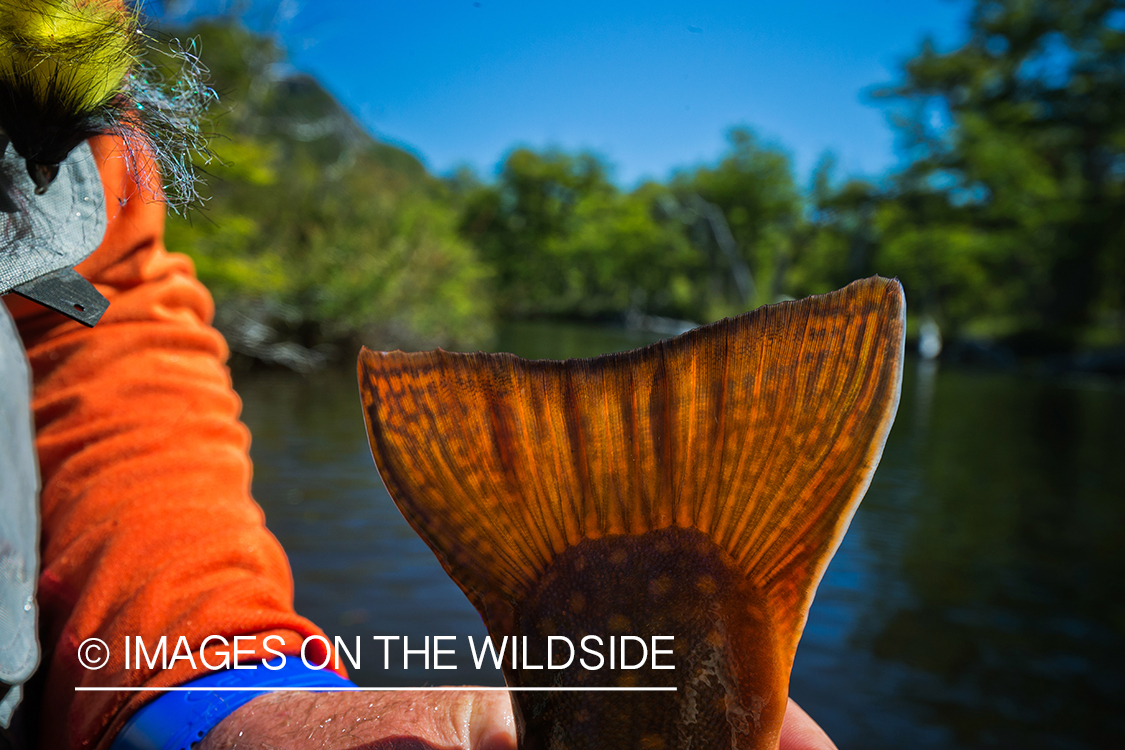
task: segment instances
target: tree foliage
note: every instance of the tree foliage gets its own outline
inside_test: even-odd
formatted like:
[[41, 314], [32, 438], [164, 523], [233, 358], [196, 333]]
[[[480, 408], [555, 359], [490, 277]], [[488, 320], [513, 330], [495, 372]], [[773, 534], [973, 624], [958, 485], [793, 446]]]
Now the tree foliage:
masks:
[[518, 148], [507, 154], [493, 179], [483, 180], [468, 170], [439, 181], [411, 154], [368, 137], [313, 79], [287, 71], [279, 48], [234, 24], [207, 24], [196, 30], [226, 107], [215, 126], [227, 136], [215, 142], [214, 198], [202, 216], [169, 225], [169, 244], [189, 252], [222, 303], [267, 309], [291, 337], [307, 345], [364, 332], [373, 343], [472, 345], [487, 337], [491, 319], [538, 316], [614, 319], [639, 315], [706, 321], [780, 299], [822, 293], [874, 272], [903, 279], [913, 315], [933, 317], [949, 335], [1000, 338], [1038, 349], [1125, 342], [1125, 9], [1121, 0], [977, 0], [963, 45], [943, 52], [927, 41], [903, 67], [901, 80], [876, 92], [900, 134], [905, 167], [877, 181], [839, 175], [832, 155], [824, 156], [806, 187], [799, 184], [787, 153], [743, 126], [730, 130], [728, 148], [714, 160], [625, 191], [612, 180], [612, 167], [595, 154]]
[[222, 136], [213, 141], [214, 158], [208, 167], [213, 196], [201, 212], [168, 221], [167, 244], [193, 257], [200, 277], [212, 289], [221, 307], [234, 315], [223, 319], [227, 327], [246, 320], [280, 329], [280, 335], [306, 346], [359, 337], [371, 345], [476, 346], [490, 335], [492, 317], [489, 299], [491, 273], [457, 232], [457, 214], [444, 183], [430, 176], [415, 156], [371, 139], [315, 80], [285, 71], [283, 53], [268, 40], [233, 24], [205, 24], [194, 29], [225, 108], [215, 119]]
[[519, 148], [508, 155], [494, 184], [474, 184], [463, 192], [462, 234], [480, 249], [481, 255], [496, 271], [498, 311], [505, 316], [556, 315], [595, 317], [618, 314], [631, 308], [643, 308], [644, 312], [677, 316], [692, 316], [704, 303], [692, 285], [703, 261], [675, 222], [659, 217], [655, 208], [668, 189], [650, 184], [629, 193], [621, 191], [608, 179], [608, 167], [593, 154], [570, 155], [556, 151], [539, 153]]
[[877, 221], [883, 233], [880, 260], [899, 271], [927, 308], [956, 327], [991, 324], [999, 333], [1031, 334], [1060, 343], [1077, 343], [1091, 324], [1118, 324], [1125, 301], [1125, 16], [1121, 0], [978, 0], [971, 15], [969, 40], [957, 49], [942, 53], [928, 43], [905, 66], [903, 82], [879, 93], [890, 102], [912, 163], [895, 177]]

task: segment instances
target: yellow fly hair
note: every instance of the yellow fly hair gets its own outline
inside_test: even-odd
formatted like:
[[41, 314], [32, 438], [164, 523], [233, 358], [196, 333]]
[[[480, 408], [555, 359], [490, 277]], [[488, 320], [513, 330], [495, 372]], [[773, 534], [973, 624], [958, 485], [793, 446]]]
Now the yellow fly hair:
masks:
[[71, 111], [82, 112], [94, 110], [117, 92], [126, 74], [135, 63], [143, 49], [137, 13], [128, 7], [95, 0], [68, 2], [61, 0], [3, 0], [0, 4], [0, 79], [9, 85], [25, 87], [40, 105], [54, 105], [53, 100]]
[[163, 197], [176, 209], [197, 199], [193, 157], [206, 151], [207, 135], [200, 130], [199, 121], [215, 94], [204, 82], [206, 71], [195, 55], [175, 42], [170, 53], [178, 62], [178, 72], [167, 81], [144, 57], [153, 41], [142, 29], [139, 12], [119, 0], [0, 0], [0, 127], [14, 149], [23, 157], [39, 192], [44, 192], [68, 153], [86, 138], [103, 134], [119, 135], [126, 144], [126, 156], [137, 169], [153, 160], [163, 174]]

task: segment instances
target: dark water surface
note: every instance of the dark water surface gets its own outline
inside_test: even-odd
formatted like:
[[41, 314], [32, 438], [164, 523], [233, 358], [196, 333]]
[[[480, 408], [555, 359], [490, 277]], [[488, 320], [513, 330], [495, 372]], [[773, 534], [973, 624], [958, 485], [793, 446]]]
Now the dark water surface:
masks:
[[[791, 692], [845, 750], [852, 748], [1125, 748], [1125, 386], [1104, 381], [1035, 379], [1006, 373], [933, 367], [909, 361], [898, 415], [876, 477], [818, 592], [796, 659]], [[254, 493], [293, 563], [297, 610], [350, 644], [362, 637], [362, 669], [351, 672], [360, 685], [503, 684], [500, 674], [474, 669], [464, 636], [484, 637], [481, 619], [398, 512], [381, 485], [367, 446], [354, 373], [347, 371], [301, 376], [275, 373], [239, 375], [235, 384], [244, 400], [244, 419], [253, 432]], [[647, 344], [635, 334], [558, 325], [524, 325], [507, 330], [498, 347], [529, 357], [587, 356]], [[424, 671], [418, 656], [404, 672], [400, 650], [392, 650], [391, 670], [382, 670], [382, 650], [371, 635], [410, 636], [412, 649], [426, 636], [456, 635], [455, 671]]]

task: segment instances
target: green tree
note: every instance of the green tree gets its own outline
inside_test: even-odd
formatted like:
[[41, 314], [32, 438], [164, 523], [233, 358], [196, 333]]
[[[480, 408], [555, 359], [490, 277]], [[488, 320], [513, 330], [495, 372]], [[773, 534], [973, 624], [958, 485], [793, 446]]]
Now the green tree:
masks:
[[[686, 201], [693, 195], [721, 210], [737, 249], [738, 258], [745, 263], [751, 278], [751, 284], [740, 284], [741, 309], [772, 301], [788, 291], [787, 277], [796, 254], [796, 243], [804, 221], [804, 199], [794, 179], [790, 157], [779, 148], [762, 143], [748, 128], [733, 128], [728, 135], [730, 146], [717, 165], [700, 167], [677, 175], [672, 182], [673, 190]], [[737, 274], [736, 266], [728, 261], [729, 274]]]
[[508, 155], [494, 184], [483, 185], [463, 176], [455, 180], [463, 194], [461, 234], [480, 249], [481, 255], [495, 268], [499, 310], [509, 317], [545, 315], [599, 318], [619, 315], [631, 309], [644, 313], [689, 317], [700, 313], [705, 302], [690, 280], [702, 261], [675, 222], [659, 220], [654, 207], [667, 190], [652, 183], [625, 194], [610, 182], [606, 165], [592, 154], [571, 155], [553, 149], [541, 153], [519, 148]]
[[814, 168], [808, 196], [808, 220], [794, 242], [794, 256], [787, 282], [789, 293], [796, 297], [827, 292], [844, 286], [856, 279], [870, 276], [876, 273], [874, 256], [880, 240], [876, 217], [885, 196], [878, 185], [861, 178], [838, 179], [836, 173], [837, 162], [833, 155], [827, 153]]
[[200, 278], [211, 288], [220, 307], [220, 322], [236, 350], [250, 332], [270, 328], [275, 338], [306, 346], [361, 338], [371, 346], [477, 347], [491, 335], [490, 268], [478, 260], [474, 249], [457, 235], [457, 213], [444, 183], [430, 176], [415, 156], [372, 139], [313, 78], [284, 71], [284, 53], [269, 40], [232, 22], [200, 24], [188, 32], [196, 37], [223, 103], [214, 120], [222, 135], [214, 140], [215, 158], [206, 167], [212, 196], [202, 211], [169, 219], [166, 241], [170, 248], [188, 253], [195, 260]]
[[1119, 0], [978, 0], [971, 14], [969, 41], [951, 52], [939, 52], [928, 42], [905, 67], [904, 82], [877, 94], [890, 101], [912, 163], [896, 177], [894, 189], [877, 220], [884, 235], [878, 265], [897, 269], [922, 305], [956, 327], [983, 320], [996, 333], [1027, 334], [1056, 346], [1080, 343], [1091, 324], [1113, 324], [1125, 306], [1125, 68], [1125, 5]]

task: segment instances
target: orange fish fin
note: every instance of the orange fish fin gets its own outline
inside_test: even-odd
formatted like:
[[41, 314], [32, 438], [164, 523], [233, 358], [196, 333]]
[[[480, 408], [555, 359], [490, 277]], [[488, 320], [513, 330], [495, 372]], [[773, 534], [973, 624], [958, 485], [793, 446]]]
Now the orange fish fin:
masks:
[[359, 379], [374, 458], [393, 499], [479, 610], [493, 595], [517, 601], [525, 597], [556, 556], [585, 540], [678, 527], [698, 529], [711, 537], [739, 572], [766, 598], [791, 660], [814, 590], [872, 477], [896, 409], [901, 379], [905, 307], [899, 282], [875, 277], [826, 295], [769, 306], [633, 352], [567, 362], [522, 360], [509, 354], [377, 353], [364, 349], [359, 359]]
[[873, 476], [897, 410], [901, 385], [905, 327], [905, 300], [898, 280], [875, 278], [856, 282], [837, 292], [761, 309], [759, 315], [734, 320], [744, 328], [730, 336], [727, 400], [722, 409], [726, 422], [713, 466], [715, 490], [707, 495], [708, 508], [695, 522], [718, 542], [750, 581], [767, 596], [778, 636], [792, 659], [817, 585], [840, 542]]
[[[561, 364], [525, 363], [512, 355], [456, 354], [439, 350], [419, 353], [373, 352], [364, 348], [359, 357], [359, 377], [370, 443], [381, 476], [406, 519], [434, 550], [442, 564], [479, 609], [486, 591], [513, 597], [523, 596], [557, 553], [580, 535], [572, 503], [578, 502], [574, 461], [552, 453], [551, 445], [567, 446], [566, 423], [553, 423], [535, 408], [545, 400], [568, 400]], [[528, 367], [557, 373], [555, 377], [534, 377]]]

